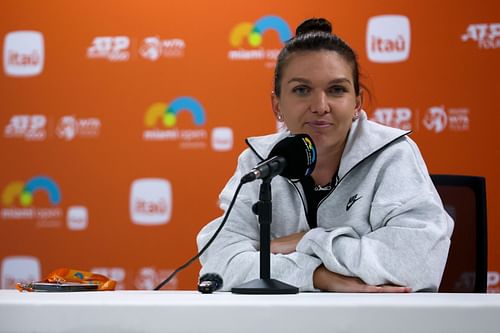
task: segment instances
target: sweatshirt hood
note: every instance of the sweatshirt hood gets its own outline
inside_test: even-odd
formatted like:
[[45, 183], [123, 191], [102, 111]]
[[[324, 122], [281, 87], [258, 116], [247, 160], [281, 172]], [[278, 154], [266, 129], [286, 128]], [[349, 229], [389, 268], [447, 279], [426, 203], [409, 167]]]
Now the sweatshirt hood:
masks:
[[[358, 119], [353, 122], [345, 145], [340, 164], [338, 175], [341, 178], [351, 169], [359, 163], [374, 153], [380, 150], [387, 145], [411, 133], [411, 131], [405, 131], [400, 129], [388, 127], [369, 120], [365, 112], [361, 111]], [[272, 149], [278, 142], [291, 135], [290, 131], [286, 130], [281, 132], [264, 136], [252, 137], [247, 138], [246, 142], [250, 149], [262, 160], [266, 159]]]

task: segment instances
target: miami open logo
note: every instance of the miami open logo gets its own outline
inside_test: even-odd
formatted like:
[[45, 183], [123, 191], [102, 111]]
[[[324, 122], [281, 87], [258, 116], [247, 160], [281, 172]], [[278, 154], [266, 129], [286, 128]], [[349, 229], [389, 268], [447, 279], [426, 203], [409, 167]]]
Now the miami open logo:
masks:
[[[202, 105], [197, 99], [187, 96], [183, 96], [174, 99], [169, 103], [158, 102], [151, 105], [147, 110], [144, 117], [144, 124], [147, 129], [143, 133], [143, 139], [147, 141], [179, 141], [182, 147], [187, 148], [202, 148], [206, 146], [207, 136], [207, 132], [204, 126], [206, 122], [206, 118], [204, 109]], [[179, 128], [179, 116], [184, 117], [184, 113], [189, 113], [191, 116], [191, 124], [196, 128]], [[183, 125], [186, 126], [186, 121], [183, 121]]]
[[203, 126], [205, 123], [205, 113], [202, 105], [195, 99], [191, 97], [180, 97], [173, 100], [170, 104], [162, 103], [155, 103], [148, 108], [145, 117], [145, 125], [150, 128], [153, 127], [159, 123], [163, 124], [165, 127], [170, 128], [175, 126], [177, 122], [177, 115], [182, 111], [190, 112], [193, 118], [193, 123], [197, 126]]
[[[3, 220], [37, 220], [38, 225], [42, 227], [58, 227], [62, 224], [63, 211], [59, 206], [62, 200], [61, 196], [61, 192], [56, 182], [49, 177], [45, 176], [36, 176], [25, 182], [21, 181], [13, 181], [5, 186], [2, 195], [2, 203], [3, 207], [1, 211], [1, 216]], [[35, 198], [42, 195], [38, 192], [45, 192], [48, 202], [51, 207], [39, 207], [35, 206]]]
[[[278, 16], [269, 15], [260, 18], [255, 23], [245, 22], [240, 23], [233, 27], [230, 33], [229, 42], [232, 48], [228, 53], [228, 58], [231, 60], [276, 60], [276, 59], [283, 44], [292, 37], [291, 31], [287, 22]], [[267, 49], [262, 46], [265, 37], [271, 34], [274, 31], [277, 35], [280, 43], [279, 48]]]

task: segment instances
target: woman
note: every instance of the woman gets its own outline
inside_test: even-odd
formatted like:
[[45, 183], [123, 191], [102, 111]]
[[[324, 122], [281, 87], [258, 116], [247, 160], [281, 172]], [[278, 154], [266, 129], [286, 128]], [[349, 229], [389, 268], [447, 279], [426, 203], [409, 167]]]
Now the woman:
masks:
[[[278, 57], [275, 73], [275, 85], [272, 97], [272, 109], [278, 121], [283, 122], [289, 131], [262, 137], [250, 138], [246, 141], [250, 147], [240, 155], [236, 172], [220, 195], [221, 209], [226, 209], [242, 176], [268, 155], [274, 145], [291, 133], [308, 133], [317, 147], [317, 162], [313, 174], [296, 183], [279, 176], [273, 179], [273, 212], [271, 230], [271, 277], [298, 287], [302, 291], [385, 292], [437, 291], [444, 270], [453, 226], [430, 179], [425, 164], [415, 143], [407, 136], [408, 132], [383, 126], [368, 120], [362, 108], [362, 96], [356, 55], [346, 43], [331, 33], [331, 25], [326, 19], [308, 19], [297, 28], [296, 36], [286, 43]], [[201, 258], [202, 273], [215, 272], [223, 276], [225, 291], [259, 276], [259, 230], [257, 218], [251, 210], [252, 204], [258, 201], [259, 185], [257, 181], [244, 186], [222, 232]], [[208, 241], [223, 219], [217, 218], [202, 229], [197, 238], [200, 249]]]

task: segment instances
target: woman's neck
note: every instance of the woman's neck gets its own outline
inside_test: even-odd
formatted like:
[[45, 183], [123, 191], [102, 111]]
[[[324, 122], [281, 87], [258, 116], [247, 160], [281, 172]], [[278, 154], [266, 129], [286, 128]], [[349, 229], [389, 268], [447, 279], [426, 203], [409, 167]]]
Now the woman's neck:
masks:
[[317, 161], [315, 168], [312, 174], [312, 177], [317, 185], [324, 185], [329, 184], [338, 171], [342, 154], [344, 149], [345, 141], [343, 144], [338, 146], [333, 149], [332, 148], [320, 150], [318, 150]]

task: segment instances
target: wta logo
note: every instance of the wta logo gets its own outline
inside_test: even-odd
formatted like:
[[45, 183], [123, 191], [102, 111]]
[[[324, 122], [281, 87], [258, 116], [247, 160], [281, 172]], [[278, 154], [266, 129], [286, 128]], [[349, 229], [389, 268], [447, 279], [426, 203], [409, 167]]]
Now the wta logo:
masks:
[[[281, 45], [291, 38], [292, 34], [288, 24], [281, 17], [269, 15], [270, 16], [263, 16], [254, 23], [244, 22], [238, 24], [231, 30], [229, 38], [230, 45], [235, 49], [229, 51], [228, 56], [229, 60], [270, 60], [275, 61], [281, 49], [265, 49], [261, 47], [264, 39], [264, 35], [269, 31], [275, 31], [278, 35]], [[250, 49], [243, 49], [245, 45], [250, 46]]]
[[282, 43], [284, 43], [291, 38], [291, 32], [287, 23], [281, 18], [277, 16], [265, 16], [257, 20], [254, 24], [246, 22], [241, 23], [235, 26], [231, 32], [230, 37], [230, 44], [234, 47], [240, 47], [245, 39], [251, 47], [259, 47], [262, 43], [264, 33], [270, 30], [274, 30], [277, 32]]
[[197, 126], [203, 126], [206, 122], [204, 109], [200, 103], [195, 99], [191, 97], [178, 97], [169, 104], [163, 103], [156, 103], [150, 106], [146, 113], [144, 120], [146, 127], [152, 128], [159, 123], [163, 124], [165, 127], [170, 128], [174, 127], [177, 123], [177, 114], [182, 111], [187, 111], [191, 113], [193, 118], [193, 123]]
[[22, 207], [27, 207], [32, 205], [35, 193], [39, 191], [44, 191], [47, 193], [50, 203], [54, 206], [61, 204], [61, 193], [58, 186], [51, 178], [43, 176], [37, 176], [25, 183], [21, 181], [15, 181], [8, 184], [5, 188], [2, 195], [2, 204], [9, 207], [13, 205], [17, 198], [19, 203]]

